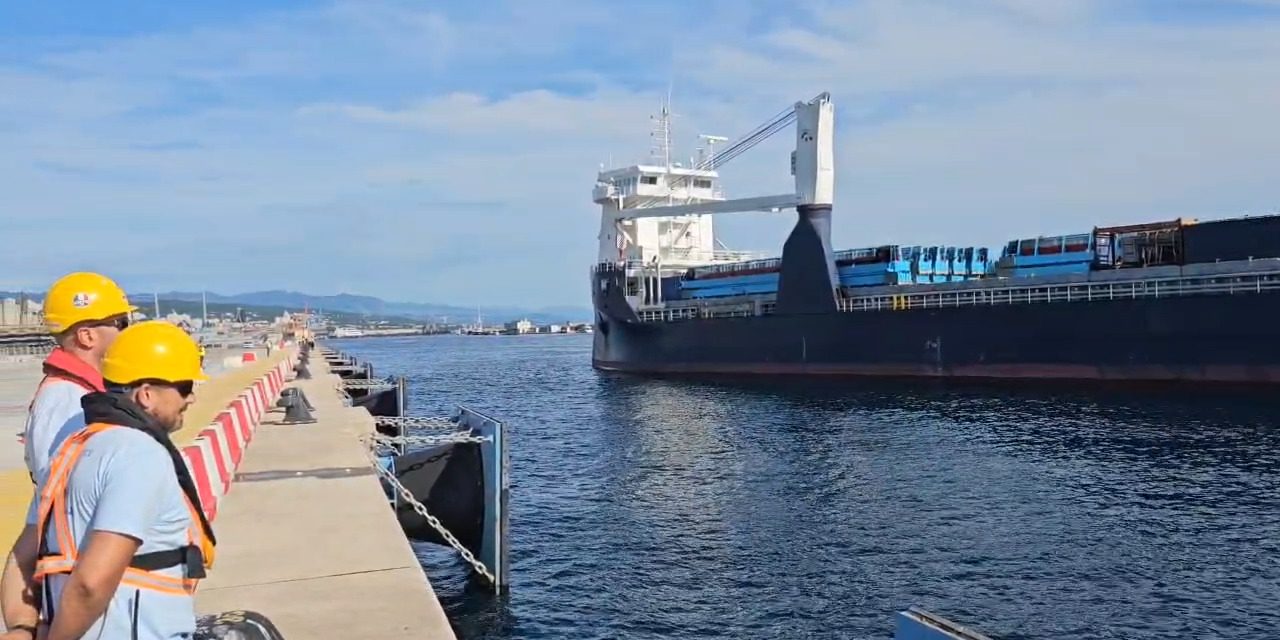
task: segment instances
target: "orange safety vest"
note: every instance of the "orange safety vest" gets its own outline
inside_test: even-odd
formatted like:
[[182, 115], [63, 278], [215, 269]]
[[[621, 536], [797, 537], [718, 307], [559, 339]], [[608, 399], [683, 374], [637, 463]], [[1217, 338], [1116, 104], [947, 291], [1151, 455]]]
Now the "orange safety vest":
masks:
[[[40, 497], [36, 531], [41, 550], [36, 566], [35, 579], [42, 582], [49, 574], [71, 574], [78, 559], [77, 546], [67, 519], [66, 501], [67, 481], [88, 440], [94, 435], [110, 429], [125, 427], [103, 423], [95, 423], [86, 427], [67, 439], [51, 462], [49, 477]], [[215, 547], [204, 533], [198, 508], [183, 491], [184, 501], [190, 511], [191, 523], [187, 528], [188, 546], [181, 549], [167, 550], [137, 555], [122, 577], [121, 585], [176, 595], [191, 595], [194, 591], [199, 579], [205, 577], [205, 570], [212, 567]], [[59, 553], [48, 552], [45, 536], [50, 516], [52, 514], [54, 533], [57, 537]], [[187, 577], [178, 578], [162, 574], [157, 570], [173, 566], [185, 566]]]

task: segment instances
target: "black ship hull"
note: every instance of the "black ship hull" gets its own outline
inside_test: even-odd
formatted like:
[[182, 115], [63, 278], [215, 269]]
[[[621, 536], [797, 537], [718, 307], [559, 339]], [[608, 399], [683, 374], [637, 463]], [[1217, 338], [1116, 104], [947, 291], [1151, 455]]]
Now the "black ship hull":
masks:
[[[1088, 274], [1019, 277], [850, 289], [841, 284], [830, 246], [830, 206], [802, 205], [777, 267], [777, 286], [773, 296], [741, 296], [704, 300], [682, 298], [682, 277], [674, 277], [675, 300], [668, 289], [649, 287], [644, 264], [602, 263], [593, 270], [592, 294], [596, 315], [592, 363], [599, 369], [649, 373], [820, 375], [947, 378], [1079, 380], [1280, 384], [1280, 271], [1280, 218], [1246, 219], [1188, 227], [1114, 227], [1098, 236], [1121, 237], [1122, 263], [1088, 264]], [[1134, 255], [1160, 266], [1131, 268]], [[1143, 251], [1132, 250], [1145, 237], [1154, 238]]]
[[1199, 381], [1280, 384], [1280, 326], [1269, 320], [1280, 315], [1280, 292], [1248, 294], [1007, 305], [972, 305], [934, 309], [841, 311], [812, 314], [782, 314], [642, 322], [617, 310], [626, 301], [598, 299], [593, 354], [594, 367], [606, 370], [651, 373], [829, 375], [1163, 381]]

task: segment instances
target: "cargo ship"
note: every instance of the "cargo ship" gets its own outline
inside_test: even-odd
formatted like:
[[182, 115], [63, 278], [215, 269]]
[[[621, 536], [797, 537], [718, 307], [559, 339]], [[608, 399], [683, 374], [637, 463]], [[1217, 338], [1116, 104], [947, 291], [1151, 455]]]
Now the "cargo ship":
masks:
[[[639, 373], [811, 375], [1280, 384], [1280, 236], [1280, 215], [1204, 221], [1183, 218], [1090, 228], [1071, 235], [1006, 239], [997, 248], [890, 245], [835, 251], [830, 244], [834, 182], [834, 109], [828, 93], [796, 104], [732, 143], [720, 136], [703, 136], [707, 148], [685, 165], [671, 160], [669, 110], [665, 104], [654, 134], [659, 143], [654, 160], [599, 172], [592, 196], [602, 209], [598, 259], [590, 272], [595, 321], [592, 364], [596, 369]], [[795, 193], [728, 200], [718, 185], [721, 165], [794, 123], [796, 145], [791, 157]], [[714, 216], [743, 211], [793, 211], [797, 220], [778, 257], [731, 252], [716, 239]]]

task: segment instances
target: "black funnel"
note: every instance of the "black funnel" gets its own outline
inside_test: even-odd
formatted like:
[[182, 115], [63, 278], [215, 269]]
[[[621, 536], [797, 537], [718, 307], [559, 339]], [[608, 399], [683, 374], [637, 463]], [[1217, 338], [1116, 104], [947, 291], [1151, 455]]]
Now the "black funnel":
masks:
[[784, 245], [777, 298], [776, 314], [828, 314], [836, 312], [836, 287], [837, 279], [830, 239], [831, 205], [801, 205], [797, 207], [798, 221]]

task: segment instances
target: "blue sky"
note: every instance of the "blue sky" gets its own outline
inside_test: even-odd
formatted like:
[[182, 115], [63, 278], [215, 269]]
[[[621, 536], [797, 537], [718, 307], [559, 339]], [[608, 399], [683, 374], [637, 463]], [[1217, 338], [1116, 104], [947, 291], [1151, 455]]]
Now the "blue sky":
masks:
[[[1182, 215], [1212, 218], [1280, 210], [1275, 172], [1280, 160], [1280, 0], [865, 0], [846, 2], [579, 2], [235, 2], [4, 3], [0, 14], [0, 289], [41, 288], [67, 270], [89, 268], [115, 275], [131, 291], [208, 288], [223, 293], [272, 288], [461, 304], [586, 305], [598, 218], [589, 194], [599, 162], [640, 159], [648, 151], [648, 118], [669, 86], [674, 86], [677, 143], [690, 154], [697, 132], [736, 136], [796, 100], [829, 90], [837, 104], [836, 244], [841, 248], [886, 242], [999, 245], [1010, 238]], [[725, 185], [733, 197], [787, 190], [787, 140], [778, 140], [723, 168]], [[719, 222], [725, 241], [736, 248], [777, 251], [791, 224], [789, 216], [752, 214]]]

